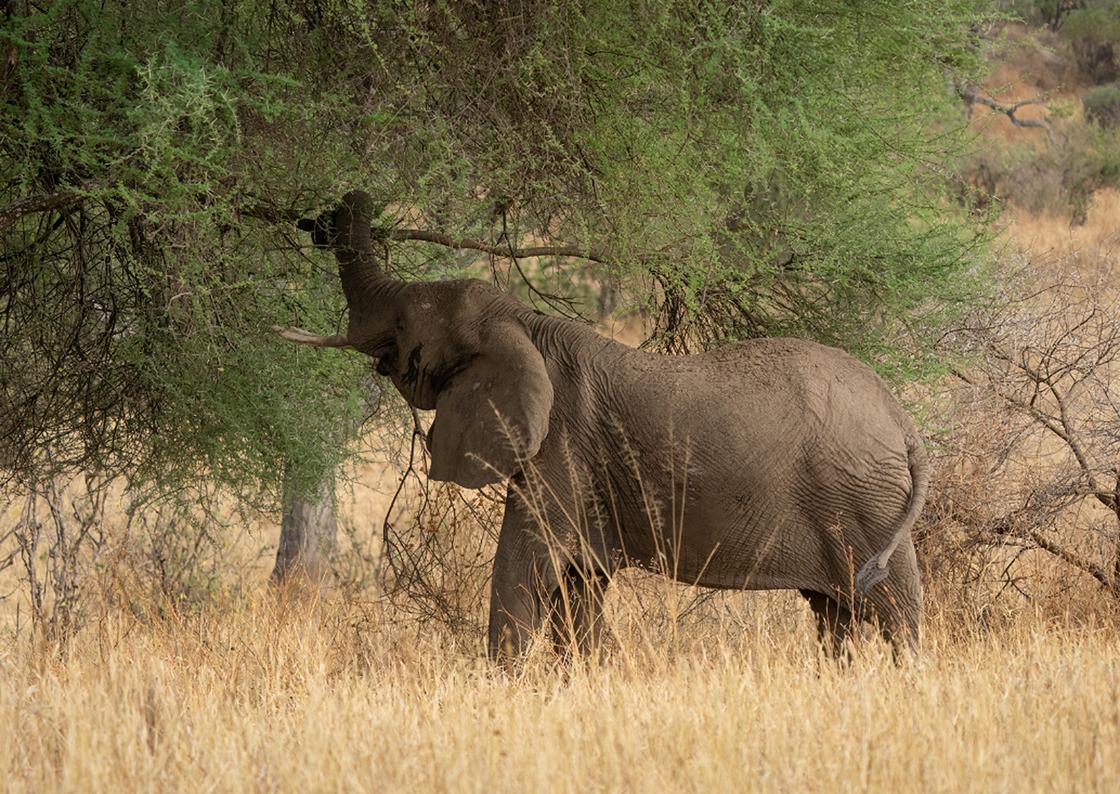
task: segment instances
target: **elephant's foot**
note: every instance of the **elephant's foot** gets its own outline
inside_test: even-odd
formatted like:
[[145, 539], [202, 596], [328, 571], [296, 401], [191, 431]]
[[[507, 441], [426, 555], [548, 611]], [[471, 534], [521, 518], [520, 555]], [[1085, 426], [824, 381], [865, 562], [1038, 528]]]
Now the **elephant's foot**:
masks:
[[569, 570], [551, 596], [551, 618], [553, 643], [556, 652], [563, 657], [569, 658], [574, 654], [594, 660], [602, 650], [605, 633], [603, 610], [606, 588], [610, 581], [606, 575], [596, 571], [582, 572], [573, 567]]
[[851, 652], [849, 640], [852, 636], [856, 621], [850, 610], [834, 598], [815, 591], [801, 589], [800, 593], [808, 601], [816, 619], [819, 644], [828, 656], [835, 660], [847, 662], [851, 660]]
[[532, 604], [519, 603], [508, 598], [503, 599], [495, 592], [492, 596], [488, 634], [488, 655], [491, 660], [497, 662], [504, 667], [510, 667], [527, 652], [540, 621], [537, 617], [538, 609], [534, 609]]

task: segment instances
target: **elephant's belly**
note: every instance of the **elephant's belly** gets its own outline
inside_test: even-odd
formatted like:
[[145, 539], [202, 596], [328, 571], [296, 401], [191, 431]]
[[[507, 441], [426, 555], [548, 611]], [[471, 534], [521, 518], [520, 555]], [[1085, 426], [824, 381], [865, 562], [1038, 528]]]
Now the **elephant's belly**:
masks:
[[[675, 449], [658, 449], [658, 455], [643, 457], [643, 480], [637, 484], [620, 473], [614, 478], [614, 496], [624, 495], [625, 517], [618, 528], [628, 560], [685, 582], [710, 587], [752, 589], [809, 588], [848, 581], [851, 565], [858, 566], [886, 545], [897, 520], [906, 510], [907, 492], [886, 482], [907, 479], [906, 461], [861, 451], [847, 456], [843, 467], [814, 459], [804, 429], [779, 427], [768, 434], [757, 432], [750, 445], [731, 432], [721, 446], [712, 438], [699, 434], [686, 461]], [[883, 542], [869, 540], [876, 531]]]
[[775, 589], [813, 586], [825, 574], [820, 563], [825, 551], [813, 528], [806, 525], [785, 496], [776, 497], [777, 504], [759, 505], [747, 498], [711, 500], [702, 510], [685, 510], [672, 525], [663, 524], [658, 528], [648, 522], [644, 529], [623, 533], [627, 541], [628, 562], [668, 576], [683, 583], [724, 589]]

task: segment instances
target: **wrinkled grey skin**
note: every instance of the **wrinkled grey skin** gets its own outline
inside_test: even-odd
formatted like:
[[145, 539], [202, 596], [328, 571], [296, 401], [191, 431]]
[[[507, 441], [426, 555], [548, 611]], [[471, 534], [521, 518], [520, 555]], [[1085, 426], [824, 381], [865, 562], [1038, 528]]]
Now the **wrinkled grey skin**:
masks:
[[368, 197], [351, 192], [339, 209], [316, 220], [312, 238], [335, 251], [349, 308], [346, 337], [318, 337], [300, 330], [280, 331], [287, 339], [322, 346], [351, 347], [373, 357], [411, 406], [437, 411], [429, 437], [432, 479], [453, 481], [469, 488], [510, 480], [494, 568], [489, 623], [489, 650], [492, 657], [517, 656], [540, 625], [552, 620], [558, 641], [574, 637], [582, 649], [598, 647], [603, 587], [624, 565], [653, 568], [684, 582], [715, 588], [800, 590], [816, 614], [822, 642], [836, 653], [857, 618], [875, 616], [883, 633], [897, 644], [917, 645], [922, 597], [911, 529], [923, 505], [928, 480], [926, 456], [914, 424], [873, 371], [842, 351], [797, 339], [759, 339], [692, 356], [667, 356], [630, 349], [577, 322], [540, 315], [480, 280], [405, 284], [380, 273], [370, 245]]

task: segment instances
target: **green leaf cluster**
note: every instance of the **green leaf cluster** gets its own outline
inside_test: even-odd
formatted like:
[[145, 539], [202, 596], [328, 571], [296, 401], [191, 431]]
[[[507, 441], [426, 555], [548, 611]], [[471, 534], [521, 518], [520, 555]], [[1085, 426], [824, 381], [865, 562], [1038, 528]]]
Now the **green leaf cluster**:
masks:
[[[592, 248], [601, 255], [589, 275], [620, 286], [629, 303], [657, 317], [657, 344], [686, 350], [756, 334], [797, 334], [844, 346], [900, 377], [928, 374], [935, 366], [929, 342], [983, 285], [983, 230], [946, 194], [946, 168], [965, 142], [945, 76], [974, 74], [979, 54], [969, 26], [981, 17], [974, 0], [786, 0], [735, 2], [663, 0], [401, 2], [396, 0], [157, 0], [140, 4], [106, 0], [59, 0], [45, 6], [5, 7], [0, 33], [0, 209], [39, 196], [39, 209], [15, 213], [3, 229], [3, 392], [0, 464], [25, 475], [49, 461], [127, 470], [170, 487], [203, 476], [270, 494], [283, 469], [310, 483], [339, 461], [362, 409], [362, 363], [352, 356], [295, 349], [269, 336], [273, 322], [329, 331], [341, 322], [342, 304], [331, 261], [296, 237], [289, 219], [316, 211], [359, 186], [386, 202], [386, 222], [480, 237], [497, 244], [550, 240]], [[394, 272], [419, 279], [461, 272], [472, 260], [458, 252], [402, 243], [391, 249]], [[589, 273], [585, 262], [563, 258], [528, 271], [558, 292], [573, 292]]]

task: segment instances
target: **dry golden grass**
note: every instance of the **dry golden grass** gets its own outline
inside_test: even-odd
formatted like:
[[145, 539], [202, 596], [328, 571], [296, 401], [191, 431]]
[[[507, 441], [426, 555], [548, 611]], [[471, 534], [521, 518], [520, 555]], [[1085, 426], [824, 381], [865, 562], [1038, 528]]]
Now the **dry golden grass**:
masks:
[[985, 636], [934, 622], [921, 659], [896, 667], [877, 646], [868, 648], [848, 670], [817, 660], [806, 615], [781, 608], [761, 610], [751, 626], [695, 628], [685, 644], [626, 636], [604, 666], [564, 668], [537, 654], [516, 675], [501, 674], [470, 652], [454, 652], [445, 635], [390, 630], [375, 612], [345, 604], [294, 605], [263, 596], [230, 608], [144, 625], [115, 613], [58, 658], [17, 645], [0, 650], [0, 778], [9, 791], [351, 791], [847, 791], [1112, 790], [1120, 776], [1120, 655], [1115, 628], [1089, 624], [1073, 629], [1027, 616]]
[[1036, 269], [1058, 271], [1052, 275], [1109, 271], [1114, 271], [1120, 264], [1120, 191], [1106, 187], [1094, 193], [1089, 204], [1086, 222], [1079, 225], [1071, 223], [1068, 212], [1057, 212], [1039, 215], [1012, 208], [1006, 214], [1003, 221], [1005, 225], [1004, 244], [1010, 248], [1028, 254], [1037, 264]]

